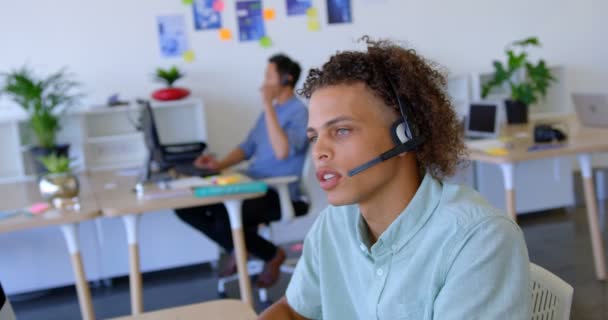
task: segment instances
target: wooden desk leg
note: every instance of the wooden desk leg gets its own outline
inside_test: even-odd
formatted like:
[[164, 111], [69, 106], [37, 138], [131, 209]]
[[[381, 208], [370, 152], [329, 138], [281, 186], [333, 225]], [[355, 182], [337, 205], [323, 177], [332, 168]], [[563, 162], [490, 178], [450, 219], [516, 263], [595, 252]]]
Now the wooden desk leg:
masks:
[[504, 181], [506, 201], [506, 206], [507, 212], [511, 218], [515, 221], [517, 221], [517, 216], [515, 204], [514, 177], [514, 163], [504, 163], [499, 165], [502, 171]]
[[606, 270], [605, 253], [602, 238], [598, 221], [598, 215], [597, 202], [592, 172], [591, 159], [591, 154], [579, 154], [578, 156], [583, 179], [586, 206], [589, 228], [593, 253], [595, 269], [598, 280], [606, 280]]
[[237, 263], [237, 271], [238, 271], [241, 300], [250, 305], [253, 306], [253, 299], [251, 285], [249, 278], [247, 266], [247, 251], [244, 239], [244, 235], [242, 227], [242, 214], [241, 210], [242, 200], [229, 200], [224, 202], [224, 204], [228, 212], [231, 226], [234, 246]]
[[79, 242], [77, 232], [78, 228], [78, 224], [70, 224], [62, 225], [61, 229], [68, 247], [71, 258], [72, 265], [75, 276], [76, 289], [82, 318], [84, 319], [91, 320], [95, 319], [95, 316], [89, 287], [87, 282], [79, 249]]
[[140, 270], [138, 239], [138, 229], [139, 215], [135, 214], [123, 216], [123, 221], [125, 226], [129, 248], [129, 255], [130, 271], [129, 275], [130, 287], [131, 305], [132, 315], [142, 314], [143, 310], [142, 278]]

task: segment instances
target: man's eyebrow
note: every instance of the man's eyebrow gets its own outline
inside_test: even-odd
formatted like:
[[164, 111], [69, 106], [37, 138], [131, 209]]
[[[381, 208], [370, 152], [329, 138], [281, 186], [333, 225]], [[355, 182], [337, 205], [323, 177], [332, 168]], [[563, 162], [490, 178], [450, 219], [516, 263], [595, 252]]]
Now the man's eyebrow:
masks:
[[[326, 122], [326, 123], [321, 127], [326, 128], [340, 122], [347, 121], [353, 121], [355, 120], [351, 117], [347, 116], [339, 116], [337, 117], [332, 119]], [[308, 127], [306, 131], [309, 132], [316, 132], [316, 130], [314, 128], [310, 127]]]

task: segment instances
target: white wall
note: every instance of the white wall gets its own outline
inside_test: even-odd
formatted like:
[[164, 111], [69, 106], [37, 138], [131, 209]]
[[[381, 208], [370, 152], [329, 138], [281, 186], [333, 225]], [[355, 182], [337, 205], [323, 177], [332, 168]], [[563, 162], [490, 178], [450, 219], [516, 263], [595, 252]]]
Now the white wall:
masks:
[[[307, 32], [305, 17], [286, 18], [284, 0], [264, 0], [264, 6], [277, 8], [277, 20], [266, 24], [267, 32], [276, 44], [273, 48], [263, 49], [257, 43], [219, 42], [216, 31], [196, 32], [192, 28], [191, 10], [178, 0], [119, 1], [115, 0], [93, 1], [60, 0], [54, 1], [16, 1], [0, 0], [0, 71], [6, 71], [27, 62], [41, 72], [48, 72], [67, 65], [84, 83], [87, 94], [86, 104], [102, 104], [111, 93], [119, 92], [126, 98], [147, 95], [160, 85], [150, 80], [156, 67], [178, 64], [188, 75], [181, 83], [206, 101], [211, 148], [222, 155], [241, 139], [261, 109], [258, 89], [267, 57], [278, 51], [286, 52], [300, 61], [304, 68], [321, 65], [334, 51], [356, 47], [353, 40], [364, 34], [404, 40], [429, 57], [445, 66], [454, 74], [490, 69], [492, 59], [503, 58], [503, 46], [510, 41], [532, 35], [539, 36], [544, 45], [540, 53], [551, 65], [567, 65], [568, 85], [571, 91], [608, 91], [608, 44], [606, 39], [608, 4], [602, 0], [540, 0], [534, 1], [516, 0], [506, 1], [484, 0], [445, 1], [383, 0], [353, 0], [353, 24], [327, 26], [325, 20], [325, 0], [312, 0], [321, 12], [322, 32]], [[189, 39], [197, 57], [195, 63], [187, 64], [180, 59], [164, 59], [160, 57], [155, 25], [157, 14], [185, 14], [189, 32]], [[236, 24], [233, 1], [226, 0], [226, 10], [223, 15], [224, 23], [235, 32]], [[237, 117], [244, 117], [234, 126]], [[11, 104], [4, 99], [0, 105]]]

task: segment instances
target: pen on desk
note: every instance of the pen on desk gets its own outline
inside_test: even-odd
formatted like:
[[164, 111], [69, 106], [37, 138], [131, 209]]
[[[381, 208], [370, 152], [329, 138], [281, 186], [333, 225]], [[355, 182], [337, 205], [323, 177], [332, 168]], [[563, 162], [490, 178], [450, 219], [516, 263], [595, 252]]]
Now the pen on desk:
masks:
[[530, 152], [533, 151], [540, 151], [550, 149], [560, 148], [565, 146], [565, 144], [536, 144], [531, 146], [526, 150]]

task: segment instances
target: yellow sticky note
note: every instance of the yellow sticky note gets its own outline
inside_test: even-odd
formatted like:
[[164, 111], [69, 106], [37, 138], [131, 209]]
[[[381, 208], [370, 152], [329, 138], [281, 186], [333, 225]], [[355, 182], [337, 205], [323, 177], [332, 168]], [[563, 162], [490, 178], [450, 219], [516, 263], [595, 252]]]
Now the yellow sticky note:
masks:
[[320, 29], [320, 23], [318, 19], [309, 19], [308, 22], [308, 30], [311, 31], [319, 31]]
[[263, 13], [264, 19], [264, 20], [268, 21], [273, 20], [276, 18], [276, 13], [275, 9], [269, 8], [268, 9], [264, 9]]
[[306, 14], [307, 16], [312, 18], [313, 17], [318, 17], [318, 10], [315, 8], [309, 8], [308, 10], [307, 8]]
[[262, 47], [267, 48], [271, 47], [272, 45], [272, 40], [267, 36], [263, 36], [265, 37], [260, 38], [259, 42]]
[[182, 3], [185, 5], [192, 5], [193, 1], [194, 0], [182, 0]]
[[195, 55], [193, 51], [191, 50], [189, 50], [183, 53], [183, 58], [185, 62], [193, 62], [195, 59]]
[[219, 30], [219, 36], [221, 40], [226, 41], [231, 40], [232, 38], [232, 34], [231, 30], [226, 28], [223, 28]]
[[494, 148], [489, 148], [485, 150], [486, 153], [490, 155], [497, 156], [504, 156], [508, 154], [508, 150], [504, 148], [496, 147]]

